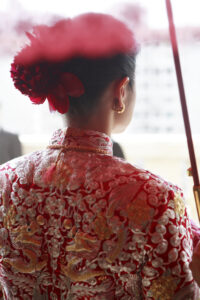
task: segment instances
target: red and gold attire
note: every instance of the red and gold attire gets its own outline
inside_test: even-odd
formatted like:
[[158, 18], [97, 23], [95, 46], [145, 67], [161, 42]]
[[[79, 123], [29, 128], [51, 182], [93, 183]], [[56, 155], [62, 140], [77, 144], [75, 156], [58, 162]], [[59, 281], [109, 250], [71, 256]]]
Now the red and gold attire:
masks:
[[[157, 176], [112, 156], [112, 142], [108, 136], [100, 132], [68, 128], [67, 130], [57, 130], [52, 139], [50, 148], [27, 155], [4, 164], [0, 168], [0, 281], [5, 299], [66, 299], [79, 300], [92, 299], [105, 300], [109, 299], [138, 300], [142, 299], [171, 300], [174, 294], [182, 288], [193, 285], [193, 279], [188, 265], [192, 254], [192, 233], [181, 190]], [[45, 174], [48, 168], [56, 163], [56, 169], [49, 184], [44, 181]], [[190, 299], [196, 299], [191, 294]]]

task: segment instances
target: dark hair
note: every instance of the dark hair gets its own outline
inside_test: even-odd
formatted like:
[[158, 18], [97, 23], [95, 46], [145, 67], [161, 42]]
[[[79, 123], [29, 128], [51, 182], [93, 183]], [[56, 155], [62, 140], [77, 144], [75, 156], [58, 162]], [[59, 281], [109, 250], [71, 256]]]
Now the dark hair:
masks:
[[78, 98], [74, 98], [70, 97], [70, 106], [68, 114], [71, 116], [86, 116], [93, 111], [98, 102], [99, 99], [105, 90], [112, 81], [123, 78], [127, 76], [131, 79], [129, 83], [131, 89], [134, 83], [136, 54], [119, 54], [114, 56], [106, 58], [90, 59], [80, 57], [71, 59], [63, 64], [63, 72], [70, 72], [76, 75], [82, 82], [85, 88], [85, 92], [82, 96]]

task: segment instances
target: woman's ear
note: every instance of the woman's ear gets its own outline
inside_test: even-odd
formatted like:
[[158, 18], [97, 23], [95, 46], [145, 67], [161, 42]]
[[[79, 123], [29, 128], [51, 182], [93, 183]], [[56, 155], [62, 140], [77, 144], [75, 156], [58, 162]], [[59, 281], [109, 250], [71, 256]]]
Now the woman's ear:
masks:
[[118, 102], [118, 106], [121, 107], [126, 103], [124, 103], [126, 95], [126, 91], [127, 85], [128, 85], [130, 80], [129, 77], [124, 77], [124, 78], [119, 80], [119, 81], [116, 82], [115, 91], [115, 106], [117, 101]]

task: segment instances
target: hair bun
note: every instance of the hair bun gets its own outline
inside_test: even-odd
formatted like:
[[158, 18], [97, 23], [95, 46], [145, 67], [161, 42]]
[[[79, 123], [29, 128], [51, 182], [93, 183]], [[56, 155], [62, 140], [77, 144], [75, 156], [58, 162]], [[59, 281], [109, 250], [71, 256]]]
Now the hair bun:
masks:
[[[74, 57], [97, 58], [110, 56], [122, 53], [137, 52], [137, 45], [134, 39], [133, 34], [126, 26], [125, 24], [109, 15], [102, 14], [88, 13], [76, 17], [72, 19], [68, 19], [60, 20], [52, 26], [43, 25], [34, 27], [33, 34], [27, 33], [30, 43], [23, 48], [14, 58], [14, 62], [11, 66], [11, 76], [14, 82], [15, 87], [23, 94], [28, 95], [31, 101], [35, 104], [42, 104], [47, 97], [50, 106], [50, 110], [57, 110], [64, 114], [68, 109], [68, 99], [66, 96], [66, 104], [62, 98], [56, 103], [56, 94], [55, 89], [59, 87], [61, 92], [64, 88], [59, 86], [62, 73], [61, 67], [62, 63]], [[71, 84], [77, 86], [77, 91], [72, 90], [75, 95], [84, 92], [84, 88], [78, 79], [70, 75], [68, 79]], [[67, 96], [72, 96], [68, 92]]]

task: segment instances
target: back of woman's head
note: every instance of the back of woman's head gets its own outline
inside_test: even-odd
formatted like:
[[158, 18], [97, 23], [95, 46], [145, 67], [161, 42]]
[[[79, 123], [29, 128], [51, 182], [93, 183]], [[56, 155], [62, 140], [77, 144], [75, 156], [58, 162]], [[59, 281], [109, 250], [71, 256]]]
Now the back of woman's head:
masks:
[[133, 89], [135, 70], [135, 54], [120, 54], [105, 58], [93, 59], [79, 58], [75, 58], [63, 64], [63, 71], [73, 73], [80, 79], [83, 84], [85, 91], [83, 95], [77, 98], [70, 97], [69, 114], [72, 115], [82, 116], [86, 116], [92, 112], [98, 104], [98, 102], [105, 90], [109, 85], [112, 82], [116, 80], [121, 79], [127, 76], [130, 78], [129, 84], [131, 89], [132, 87]]
[[36, 104], [42, 104], [47, 98], [51, 110], [56, 110], [61, 113], [65, 113], [69, 110], [69, 115], [87, 115], [94, 109], [104, 91], [112, 81], [120, 79], [127, 76], [130, 78], [130, 89], [133, 85], [135, 69], [135, 58], [137, 51], [137, 46], [132, 32], [120, 21], [108, 15], [91, 13], [78, 16], [73, 19], [61, 20], [51, 27], [43, 25], [34, 28], [33, 34], [28, 34], [30, 44], [21, 50], [16, 56], [12, 65], [11, 74], [16, 88], [24, 94], [28, 95], [31, 101]]

